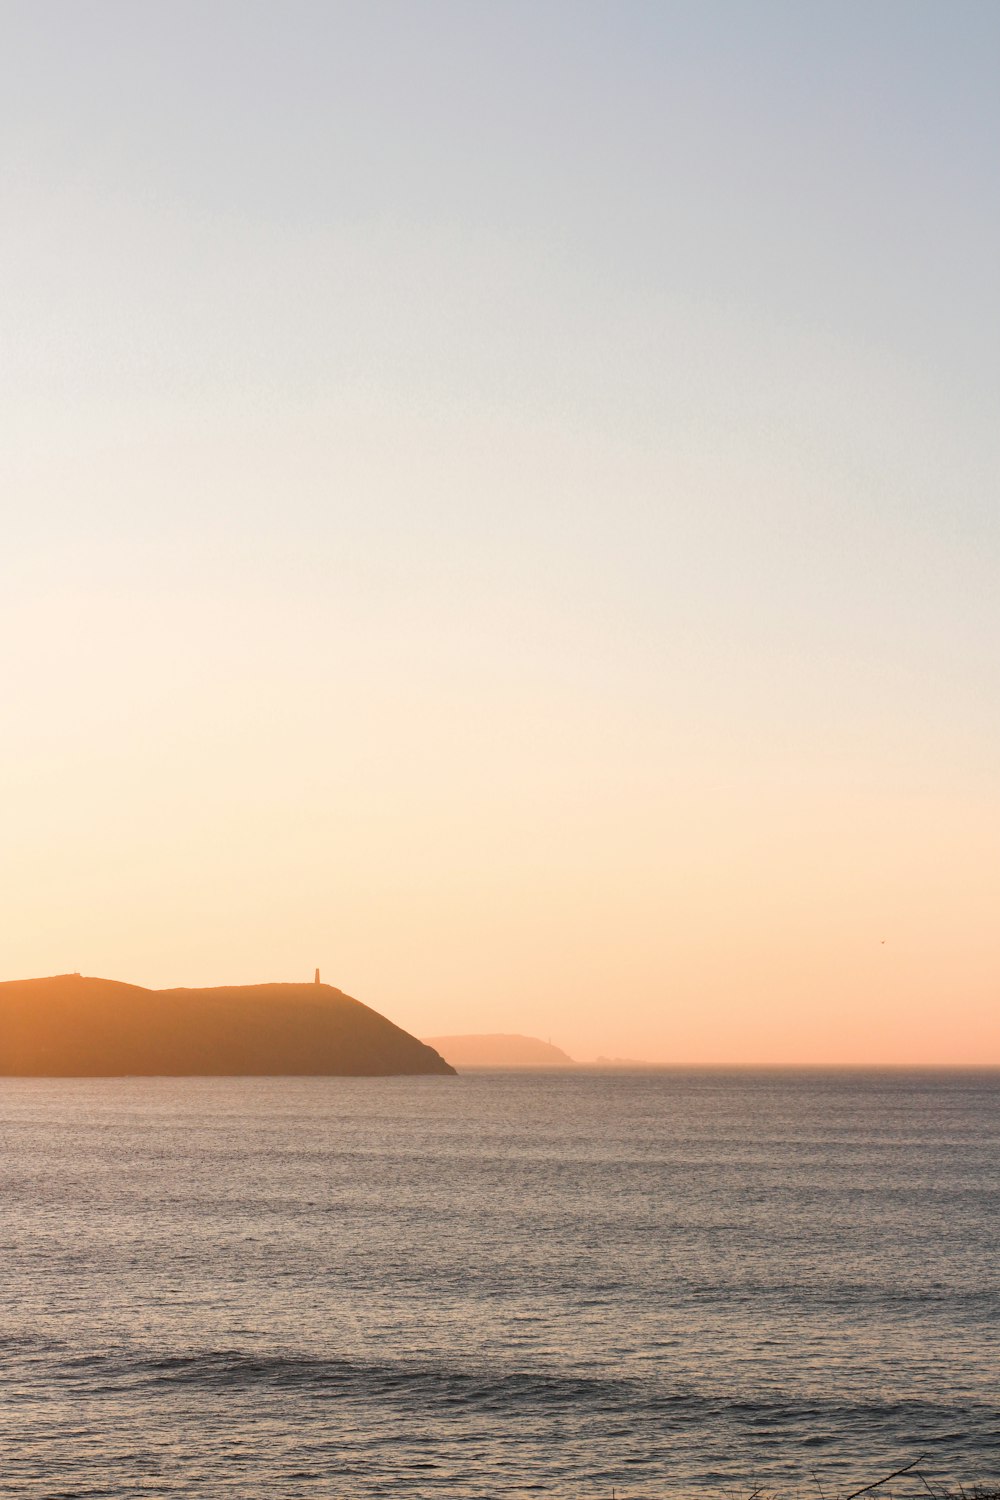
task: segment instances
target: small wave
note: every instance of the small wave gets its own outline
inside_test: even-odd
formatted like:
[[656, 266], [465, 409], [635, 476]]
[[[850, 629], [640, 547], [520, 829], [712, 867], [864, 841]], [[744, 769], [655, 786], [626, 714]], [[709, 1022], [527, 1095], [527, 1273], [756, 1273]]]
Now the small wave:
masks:
[[590, 1414], [592, 1418], [618, 1425], [626, 1416], [632, 1430], [644, 1421], [673, 1428], [707, 1426], [748, 1436], [781, 1430], [812, 1446], [826, 1445], [831, 1434], [861, 1431], [919, 1435], [923, 1441], [941, 1445], [960, 1442], [996, 1424], [996, 1408], [982, 1403], [964, 1403], [960, 1414], [953, 1403], [923, 1397], [858, 1401], [797, 1399], [779, 1391], [757, 1400], [713, 1387], [668, 1389], [654, 1379], [567, 1370], [502, 1368], [400, 1360], [382, 1361], [235, 1348], [194, 1350], [154, 1356], [87, 1356], [71, 1361], [74, 1375], [96, 1384], [190, 1386], [234, 1392], [253, 1389], [281, 1394], [295, 1392], [355, 1402], [386, 1402], [450, 1413]]
[[118, 1376], [131, 1380], [218, 1387], [271, 1386], [281, 1390], [305, 1388], [346, 1397], [420, 1397], [440, 1403], [476, 1406], [481, 1408], [573, 1404], [584, 1404], [615, 1407], [641, 1393], [641, 1381], [553, 1371], [491, 1370], [406, 1362], [363, 1362], [340, 1358], [233, 1350], [210, 1350], [114, 1361]]

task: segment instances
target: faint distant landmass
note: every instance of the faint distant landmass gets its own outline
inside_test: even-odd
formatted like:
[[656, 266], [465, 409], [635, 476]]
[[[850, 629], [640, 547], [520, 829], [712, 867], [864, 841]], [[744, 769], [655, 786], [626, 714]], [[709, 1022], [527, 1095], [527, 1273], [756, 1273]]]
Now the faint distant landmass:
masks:
[[357, 1000], [326, 984], [274, 983], [240, 987], [157, 990], [75, 974], [0, 983], [0, 1075], [66, 1077], [228, 1075], [374, 1076], [455, 1073], [437, 1052]]
[[573, 1066], [573, 1060], [561, 1049], [537, 1038], [514, 1034], [473, 1034], [430, 1038], [426, 1042], [456, 1067], [550, 1067]]
[[612, 1067], [628, 1069], [644, 1069], [653, 1068], [658, 1065], [641, 1060], [626, 1058], [598, 1056], [595, 1060], [593, 1066], [608, 1068]]

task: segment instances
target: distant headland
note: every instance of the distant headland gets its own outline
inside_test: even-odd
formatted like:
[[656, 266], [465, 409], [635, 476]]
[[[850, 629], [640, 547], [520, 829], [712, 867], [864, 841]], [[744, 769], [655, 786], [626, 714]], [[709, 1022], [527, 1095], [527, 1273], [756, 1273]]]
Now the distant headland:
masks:
[[454, 1075], [455, 1069], [434, 1050], [361, 1002], [320, 981], [318, 970], [313, 984], [275, 983], [236, 987], [158, 990], [77, 974], [0, 982], [0, 1075], [64, 1077], [136, 1076], [242, 1076], [265, 1075], [333, 1076]]
[[574, 1062], [562, 1049], [538, 1038], [514, 1034], [473, 1034], [453, 1036], [445, 1036], [426, 1039], [426, 1044], [435, 1049], [459, 1067], [523, 1068], [532, 1067], [549, 1068], [574, 1066]]

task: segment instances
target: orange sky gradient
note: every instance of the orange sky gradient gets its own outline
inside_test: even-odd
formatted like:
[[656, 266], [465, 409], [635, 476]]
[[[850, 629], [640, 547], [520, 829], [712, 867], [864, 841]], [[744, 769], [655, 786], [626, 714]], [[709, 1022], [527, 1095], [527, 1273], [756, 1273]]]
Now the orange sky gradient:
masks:
[[1000, 719], [998, 380], [991, 317], [997, 302], [995, 16], [981, 9], [704, 7], [440, 7], [430, 29], [404, 6], [322, 8], [171, 8], [66, 13], [58, 30], [16, 9], [3, 102], [6, 200], [2, 449], [0, 978], [78, 971], [157, 987], [310, 979], [314, 970], [419, 1036], [508, 1031], [547, 1037], [581, 1061], [600, 1054], [676, 1064], [1000, 1064]]

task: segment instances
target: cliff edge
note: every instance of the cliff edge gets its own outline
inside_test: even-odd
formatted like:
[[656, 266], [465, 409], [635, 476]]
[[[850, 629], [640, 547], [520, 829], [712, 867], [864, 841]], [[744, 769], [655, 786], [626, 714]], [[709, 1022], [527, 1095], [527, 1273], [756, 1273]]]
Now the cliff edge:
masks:
[[370, 1076], [454, 1074], [455, 1069], [434, 1050], [362, 1003], [327, 984], [278, 983], [222, 988], [154, 990], [99, 978], [63, 975], [46, 978], [0, 982], [0, 1075], [67, 1077], [126, 1076], [233, 1076], [256, 1075]]

